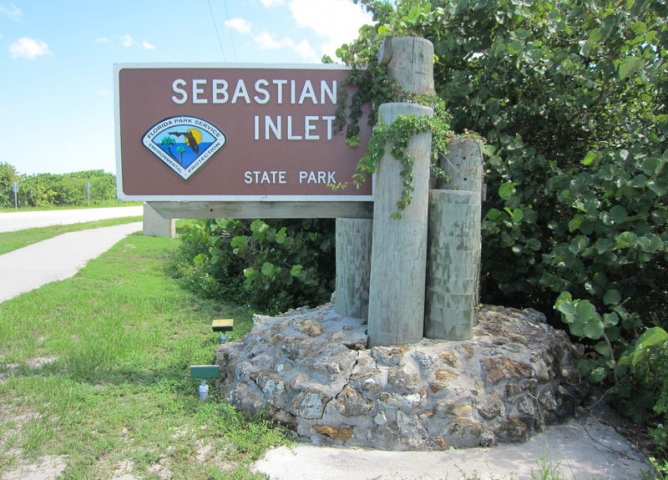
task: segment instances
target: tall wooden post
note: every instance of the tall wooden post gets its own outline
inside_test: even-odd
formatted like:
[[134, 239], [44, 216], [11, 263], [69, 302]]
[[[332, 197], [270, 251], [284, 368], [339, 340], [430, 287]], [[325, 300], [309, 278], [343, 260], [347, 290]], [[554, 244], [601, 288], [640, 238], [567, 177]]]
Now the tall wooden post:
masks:
[[449, 180], [444, 189], [430, 191], [429, 208], [429, 240], [425, 324], [425, 334], [428, 338], [454, 340], [471, 339], [475, 323], [475, 309], [478, 299], [479, 267], [481, 242], [481, 223], [482, 149], [481, 141], [470, 138], [459, 138], [451, 141], [449, 153], [441, 160], [441, 167], [448, 176]]
[[[427, 237], [427, 225], [431, 146], [431, 133], [423, 133], [415, 136], [409, 143], [408, 154], [414, 159], [413, 172], [413, 198], [398, 220], [389, 218], [397, 209], [397, 203], [403, 189], [400, 173], [403, 167], [389, 152], [384, 155], [376, 172], [368, 322], [369, 346], [410, 344], [423, 339]], [[433, 94], [433, 46], [428, 40], [414, 37], [386, 38], [380, 53], [381, 63], [387, 64], [389, 73], [407, 93]], [[425, 116], [434, 114], [431, 108], [411, 103], [391, 103], [380, 106], [378, 120], [391, 125], [399, 115]]]

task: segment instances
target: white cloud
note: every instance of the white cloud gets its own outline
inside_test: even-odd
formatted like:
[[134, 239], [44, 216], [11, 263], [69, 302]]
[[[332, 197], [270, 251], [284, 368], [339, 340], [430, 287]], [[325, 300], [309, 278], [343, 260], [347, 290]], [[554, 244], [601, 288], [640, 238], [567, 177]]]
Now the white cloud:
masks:
[[130, 34], [126, 34], [118, 36], [119, 41], [120, 41], [122, 46], [127, 47], [131, 47], [135, 45], [137, 43]]
[[283, 48], [288, 48], [298, 53], [306, 59], [313, 60], [317, 60], [318, 58], [315, 52], [307, 40], [302, 40], [299, 44], [290, 38], [286, 37], [279, 39], [274, 38], [272, 35], [266, 32], [262, 32], [254, 37], [256, 42], [261, 49], [268, 50], [275, 50]]
[[0, 6], [0, 14], [6, 16], [12, 20], [18, 20], [21, 18], [22, 14], [21, 10], [19, 8], [12, 4], [9, 5], [11, 6], [7, 7]]
[[[126, 34], [122, 35], [117, 35], [118, 40], [120, 41], [121, 45], [128, 48], [138, 46], [143, 49], [148, 50], [153, 50], [157, 48], [156, 46], [145, 40], [139, 42], [133, 38], [130, 34]], [[99, 39], [103, 42], [105, 40]]]
[[348, 0], [320, 0], [316, 2], [312, 0], [290, 0], [288, 5], [299, 27], [311, 29], [324, 39], [321, 45], [321, 53], [333, 56], [336, 50], [344, 43], [350, 43], [358, 37], [358, 30], [362, 25], [372, 23], [372, 17], [359, 6]]
[[12, 58], [17, 58], [22, 57], [30, 59], [34, 59], [40, 56], [47, 55], [53, 55], [48, 45], [43, 41], [26, 37], [22, 37], [8, 47]]
[[95, 43], [110, 43], [110, 39], [106, 37], [99, 37], [94, 40]]
[[251, 23], [246, 20], [242, 18], [234, 18], [225, 22], [225, 25], [229, 28], [235, 30], [240, 33], [250, 33], [251, 29]]
[[97, 91], [97, 95], [103, 97], [109, 97], [112, 95], [112, 91], [108, 89], [102, 89]]
[[270, 7], [279, 6], [284, 4], [284, 0], [261, 0], [261, 2], [264, 6], [269, 8]]
[[8, 109], [6, 108], [0, 107], [0, 114], [3, 114], [8, 112]]

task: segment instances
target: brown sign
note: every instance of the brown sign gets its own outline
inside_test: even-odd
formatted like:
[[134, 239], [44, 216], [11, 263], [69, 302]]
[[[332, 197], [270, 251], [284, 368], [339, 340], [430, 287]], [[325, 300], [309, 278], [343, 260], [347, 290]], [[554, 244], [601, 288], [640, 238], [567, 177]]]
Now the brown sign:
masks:
[[326, 65], [289, 68], [260, 67], [117, 65], [115, 69], [118, 197], [125, 200], [171, 201], [293, 201], [372, 200], [371, 181], [359, 189], [352, 185], [352, 176], [371, 134], [365, 117], [360, 121], [360, 146], [352, 148], [346, 143], [344, 133], [338, 131], [334, 122], [342, 83], [351, 70]]

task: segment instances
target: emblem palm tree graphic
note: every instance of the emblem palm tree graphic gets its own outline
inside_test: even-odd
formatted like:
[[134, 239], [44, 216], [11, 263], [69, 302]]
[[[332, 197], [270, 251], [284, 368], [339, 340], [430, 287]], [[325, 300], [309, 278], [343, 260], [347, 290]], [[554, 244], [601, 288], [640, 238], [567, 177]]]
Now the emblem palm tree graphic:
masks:
[[161, 139], [161, 146], [167, 149], [168, 153], [173, 157], [174, 157], [174, 155], [171, 150], [171, 147], [176, 143], [174, 139], [172, 137], [166, 136]]
[[187, 130], [182, 132], [167, 132], [171, 135], [177, 137], [184, 136], [187, 144], [195, 153], [199, 153], [199, 145], [202, 139], [202, 134], [200, 130], [193, 128]]

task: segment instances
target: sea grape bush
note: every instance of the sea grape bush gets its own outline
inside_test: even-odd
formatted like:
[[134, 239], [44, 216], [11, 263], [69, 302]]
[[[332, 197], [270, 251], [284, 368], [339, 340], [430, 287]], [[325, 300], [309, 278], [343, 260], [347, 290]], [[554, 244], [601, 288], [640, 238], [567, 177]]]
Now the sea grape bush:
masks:
[[217, 219], [195, 221], [183, 234], [176, 269], [185, 286], [206, 296], [231, 301], [246, 303], [265, 313], [278, 313], [297, 306], [314, 306], [328, 301], [334, 288], [334, 222], [330, 220], [280, 220], [253, 220]]
[[453, 117], [451, 127], [456, 134], [474, 130], [487, 140], [486, 178], [488, 195], [483, 224], [483, 301], [553, 311], [552, 322], [563, 324], [589, 348], [580, 368], [593, 382], [614, 378], [617, 359], [631, 347], [644, 329], [655, 324], [665, 326], [668, 303], [666, 259], [667, 254], [668, 132], [668, 23], [666, 2], [642, 0], [633, 1], [475, 0], [445, 1], [403, 0], [393, 5], [380, 0], [358, 0], [373, 15], [377, 25], [361, 30], [359, 40], [339, 49], [340, 58], [352, 65], [373, 64], [384, 35], [420, 35], [435, 44], [435, 88]]

